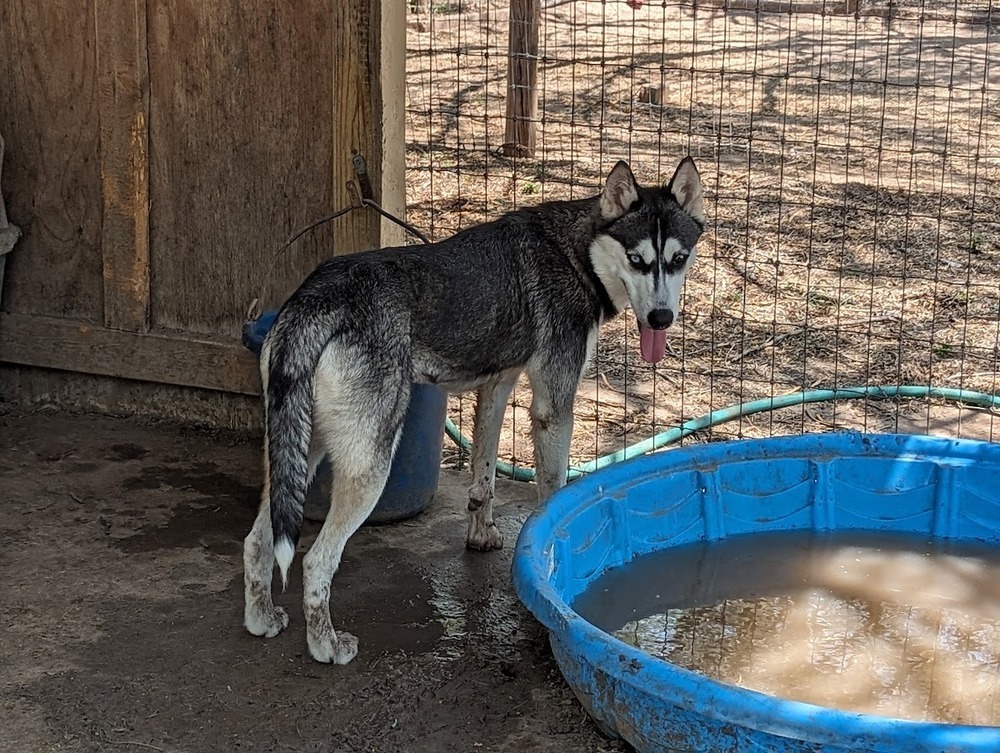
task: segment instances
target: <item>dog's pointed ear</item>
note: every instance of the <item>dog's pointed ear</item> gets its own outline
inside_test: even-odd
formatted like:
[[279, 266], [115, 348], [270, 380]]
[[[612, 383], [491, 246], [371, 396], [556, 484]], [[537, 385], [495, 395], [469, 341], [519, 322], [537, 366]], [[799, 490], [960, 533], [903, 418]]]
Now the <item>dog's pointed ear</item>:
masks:
[[609, 174], [600, 198], [600, 208], [602, 216], [605, 220], [614, 220], [624, 215], [638, 199], [638, 188], [633, 174], [628, 164], [623, 161], [618, 161]]
[[682, 209], [701, 225], [705, 225], [702, 194], [702, 184], [699, 173], [692, 158], [687, 156], [678, 166], [669, 185], [669, 190]]

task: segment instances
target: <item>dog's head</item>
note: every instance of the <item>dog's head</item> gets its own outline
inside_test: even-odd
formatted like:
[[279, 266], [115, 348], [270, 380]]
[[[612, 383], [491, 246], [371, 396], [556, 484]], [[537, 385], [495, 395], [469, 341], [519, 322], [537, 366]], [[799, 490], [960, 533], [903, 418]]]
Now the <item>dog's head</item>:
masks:
[[693, 161], [689, 156], [680, 163], [668, 185], [651, 189], [638, 186], [630, 168], [625, 162], [618, 162], [610, 172], [599, 199], [602, 226], [591, 245], [591, 261], [595, 271], [619, 311], [630, 304], [639, 325], [642, 357], [653, 364], [663, 358], [666, 345], [665, 331], [678, 316], [680, 294], [687, 273], [695, 259], [696, 245], [704, 226], [701, 179]]

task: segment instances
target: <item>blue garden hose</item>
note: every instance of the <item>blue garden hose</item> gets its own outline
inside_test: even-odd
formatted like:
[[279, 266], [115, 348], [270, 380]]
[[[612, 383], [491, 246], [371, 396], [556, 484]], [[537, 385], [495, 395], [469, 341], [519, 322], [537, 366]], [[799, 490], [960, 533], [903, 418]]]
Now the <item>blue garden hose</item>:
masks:
[[[957, 389], [907, 385], [894, 386], [848, 387], [832, 390], [812, 390], [756, 400], [718, 409], [660, 433], [651, 438], [634, 444], [584, 464], [570, 468], [567, 476], [571, 480], [621, 461], [654, 451], [676, 442], [695, 432], [745, 416], [803, 404], [838, 400], [863, 398], [936, 398], [986, 408], [1000, 408], [1000, 395]], [[502, 475], [521, 481], [532, 481], [535, 475], [534, 469], [514, 466], [508, 463], [497, 461], [497, 471]], [[471, 441], [462, 434], [450, 419], [445, 419], [446, 434], [464, 451], [471, 450]]]

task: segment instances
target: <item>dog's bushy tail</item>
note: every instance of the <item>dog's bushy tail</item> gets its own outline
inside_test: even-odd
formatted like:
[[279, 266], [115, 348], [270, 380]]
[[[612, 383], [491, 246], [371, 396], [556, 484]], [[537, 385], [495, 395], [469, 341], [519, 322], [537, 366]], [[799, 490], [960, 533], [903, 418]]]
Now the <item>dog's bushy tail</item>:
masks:
[[294, 310], [286, 309], [275, 323], [273, 335], [269, 339], [268, 378], [265, 421], [269, 471], [269, 501], [275, 558], [285, 587], [303, 522], [303, 511], [308, 484], [308, 455], [312, 432], [313, 396], [314, 376], [318, 360], [329, 339], [329, 328], [316, 318], [299, 316]]

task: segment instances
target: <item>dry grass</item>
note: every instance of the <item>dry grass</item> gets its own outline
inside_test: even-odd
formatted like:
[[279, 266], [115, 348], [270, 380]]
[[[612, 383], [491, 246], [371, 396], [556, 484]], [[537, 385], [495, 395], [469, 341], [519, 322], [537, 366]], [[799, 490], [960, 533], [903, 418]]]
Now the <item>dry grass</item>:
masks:
[[[990, 54], [1000, 40], [985, 20], [987, 2], [955, 3], [905, 1], [892, 4], [861, 1], [858, 17], [810, 12], [758, 13], [667, 2], [634, 11], [623, 2], [576, 1], [542, 9], [539, 148], [534, 158], [502, 157], [507, 40], [506, 3], [470, 1], [409, 14], [407, 91], [408, 219], [437, 238], [521, 204], [593, 193], [615, 159], [628, 157], [641, 181], [666, 181], [682, 155], [695, 155], [706, 183], [710, 226], [685, 293], [683, 318], [673, 333], [672, 355], [655, 368], [641, 363], [631, 315], [606, 326], [578, 399], [572, 460], [585, 461], [727, 404], [816, 387], [910, 383], [998, 392], [1000, 204], [1000, 68]], [[704, 433], [701, 440], [857, 427], [872, 430], [931, 430], [936, 409], [925, 403], [850, 402], [755, 415]], [[512, 399], [501, 455], [531, 464], [527, 384]], [[453, 399], [451, 417], [470, 433], [472, 400]], [[975, 433], [993, 437], [992, 418]]]

